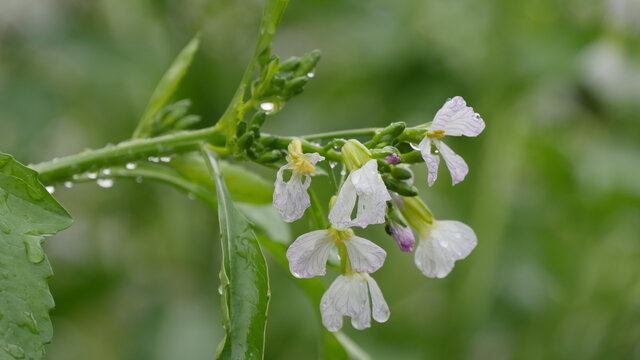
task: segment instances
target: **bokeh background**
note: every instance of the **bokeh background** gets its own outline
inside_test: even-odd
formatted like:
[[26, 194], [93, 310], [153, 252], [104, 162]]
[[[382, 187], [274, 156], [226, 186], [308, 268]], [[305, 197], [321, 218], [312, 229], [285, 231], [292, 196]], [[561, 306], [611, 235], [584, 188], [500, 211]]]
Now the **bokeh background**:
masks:
[[[640, 2], [636, 0], [513, 0], [291, 1], [274, 42], [274, 52], [284, 58], [320, 48], [324, 56], [305, 92], [268, 120], [265, 131], [289, 135], [382, 125], [398, 120], [414, 125], [429, 121], [446, 99], [460, 94], [486, 119], [486, 131], [478, 138], [451, 139], [447, 142], [469, 162], [471, 172], [464, 182], [452, 188], [444, 168], [434, 188], [427, 188], [424, 166], [416, 166], [422, 196], [440, 219], [458, 219], [474, 227], [480, 241], [477, 249], [444, 280], [427, 279], [414, 267], [412, 255], [401, 253], [379, 225], [361, 232], [388, 250], [386, 265], [375, 274], [392, 311], [389, 321], [358, 333], [347, 324], [344, 331], [375, 359], [640, 359]], [[158, 79], [187, 41], [202, 30], [202, 46], [176, 98], [193, 99], [193, 112], [203, 116], [203, 126], [213, 124], [228, 103], [252, 49], [261, 12], [262, 1], [158, 0], [53, 0], [1, 0], [0, 5], [0, 151], [11, 153], [24, 163], [34, 163], [128, 139]], [[47, 251], [55, 273], [50, 283], [57, 305], [53, 315], [55, 336], [47, 351], [50, 359], [211, 359], [222, 334], [218, 293], [219, 246], [215, 211], [165, 185], [118, 180], [111, 190], [87, 183], [57, 190], [56, 196], [75, 218], [75, 226], [46, 241]], [[290, 275], [268, 257], [272, 290], [266, 349], [266, 359], [311, 359], [319, 356], [319, 326], [315, 310]], [[331, 187], [320, 176], [313, 186], [326, 195]], [[294, 237], [305, 231], [304, 220], [290, 229]], [[271, 170], [249, 167], [273, 180]]]

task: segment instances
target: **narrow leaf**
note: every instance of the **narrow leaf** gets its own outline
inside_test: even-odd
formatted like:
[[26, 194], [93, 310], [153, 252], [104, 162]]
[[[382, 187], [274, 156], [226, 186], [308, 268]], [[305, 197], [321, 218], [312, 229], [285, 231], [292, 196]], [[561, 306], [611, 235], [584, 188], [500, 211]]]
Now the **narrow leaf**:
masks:
[[50, 235], [69, 227], [73, 220], [62, 206], [58, 204], [37, 179], [37, 173], [14, 160], [10, 155], [0, 153], [0, 359], [44, 359], [44, 345], [50, 342], [52, 337], [52, 326], [49, 315], [54, 303], [46, 281], [52, 274], [52, 270], [41, 246], [45, 235]]
[[176, 58], [168, 70], [163, 76], [153, 92], [139, 124], [133, 134], [133, 138], [149, 137], [153, 125], [152, 123], [154, 116], [159, 110], [163, 108], [174, 93], [188, 69], [199, 46], [199, 34], [197, 34], [185, 47]]
[[267, 312], [270, 294], [266, 262], [255, 234], [249, 222], [237, 209], [231, 199], [222, 176], [222, 170], [214, 152], [204, 147], [203, 152], [216, 187], [218, 204], [218, 213], [221, 233], [222, 255], [222, 269], [220, 273], [223, 305], [223, 319], [226, 335], [218, 348], [217, 359], [262, 359], [263, 355]]

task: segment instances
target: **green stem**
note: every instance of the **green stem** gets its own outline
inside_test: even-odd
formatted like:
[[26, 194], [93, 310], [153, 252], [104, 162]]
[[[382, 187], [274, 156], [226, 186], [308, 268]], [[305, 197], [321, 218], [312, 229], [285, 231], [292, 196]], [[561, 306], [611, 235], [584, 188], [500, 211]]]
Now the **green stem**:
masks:
[[343, 138], [364, 136], [371, 136], [375, 134], [375, 133], [382, 128], [375, 128], [371, 127], [373, 128], [354, 129], [329, 132], [315, 134], [303, 136], [300, 138], [308, 140], [316, 140], [326, 139]]
[[100, 168], [122, 164], [131, 161], [138, 161], [149, 156], [161, 156], [198, 150], [201, 143], [209, 143], [215, 146], [224, 146], [225, 142], [224, 132], [219, 131], [214, 128], [201, 129], [203, 130], [187, 131], [146, 139], [140, 139], [128, 140], [121, 143], [94, 150], [88, 150], [81, 153], [30, 166], [39, 173], [39, 178], [43, 183], [48, 184], [70, 179], [73, 175]]

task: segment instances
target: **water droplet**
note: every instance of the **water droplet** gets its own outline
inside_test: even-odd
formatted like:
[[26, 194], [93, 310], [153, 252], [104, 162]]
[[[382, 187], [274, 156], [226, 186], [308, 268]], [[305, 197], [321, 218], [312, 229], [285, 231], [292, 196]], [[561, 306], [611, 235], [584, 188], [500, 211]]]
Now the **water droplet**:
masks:
[[134, 162], [130, 162], [126, 164], [125, 167], [130, 170], [133, 170], [137, 168], [137, 164]]
[[268, 113], [273, 111], [275, 108], [275, 107], [274, 103], [270, 102], [265, 102], [260, 104], [260, 108], [264, 111]]
[[330, 161], [329, 164], [330, 168], [332, 168], [332, 169], [336, 167], [338, 163], [333, 161]]
[[410, 143], [411, 148], [415, 150], [418, 150], [419, 152], [420, 148], [418, 146], [412, 143]]
[[45, 237], [29, 235], [24, 235], [23, 242], [25, 246], [27, 256], [30, 262], [37, 264], [43, 261], [45, 256], [43, 249], [42, 250], [41, 244]]
[[137, 178], [136, 176], [135, 182], [139, 184], [143, 182], [143, 178], [142, 176], [138, 176]]
[[56, 190], [54, 186], [46, 186], [46, 190], [51, 194], [55, 193], [55, 189]]
[[340, 173], [342, 177], [343, 176], [346, 175], [346, 170], [347, 169], [343, 168]]
[[96, 179], [98, 175], [96, 172], [88, 172], [87, 175], [88, 178], [91, 179]]
[[110, 175], [111, 173], [111, 169], [103, 169], [102, 172], [105, 175]]
[[19, 346], [14, 344], [9, 344], [3, 349], [16, 359], [20, 359], [24, 358], [25, 354], [23, 349]]
[[68, 181], [64, 182], [65, 189], [66, 188], [72, 188], [73, 186], [73, 182], [69, 181]]
[[434, 154], [439, 154], [440, 152], [437, 148], [435, 151], [434, 149]]
[[305, 75], [309, 78], [314, 78], [315, 74], [313, 72], [309, 72]]
[[149, 156], [148, 159], [148, 160], [152, 162], [156, 162], [156, 163], [160, 161], [160, 158], [158, 157], [153, 156]]
[[171, 161], [171, 156], [162, 156], [164, 157], [160, 157], [160, 160], [163, 162], [167, 163]]
[[74, 174], [72, 177], [73, 180], [78, 180], [82, 177], [78, 174]]
[[97, 185], [103, 188], [111, 188], [114, 184], [114, 180], [110, 178], [101, 178], [96, 181]]
[[196, 195], [192, 193], [188, 193], [187, 195], [188, 199], [193, 200], [197, 199], [196, 198]]
[[223, 293], [223, 287], [221, 284], [218, 288], [218, 292], [221, 296]]

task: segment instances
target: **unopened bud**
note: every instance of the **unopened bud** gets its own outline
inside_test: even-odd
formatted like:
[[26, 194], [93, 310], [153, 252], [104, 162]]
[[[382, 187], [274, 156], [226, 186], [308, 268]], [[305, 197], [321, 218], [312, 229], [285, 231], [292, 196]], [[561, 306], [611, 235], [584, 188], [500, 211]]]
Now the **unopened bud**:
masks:
[[371, 153], [368, 148], [358, 141], [359, 140], [351, 139], [342, 147], [342, 154], [344, 162], [346, 166], [349, 171], [357, 170], [368, 161], [372, 158]]
[[433, 215], [424, 202], [420, 198], [416, 196], [417, 197], [404, 197], [404, 207], [401, 211], [404, 217], [411, 226], [420, 232], [424, 231], [425, 229], [433, 223], [434, 219]]
[[299, 66], [300, 62], [300, 58], [298, 57], [291, 57], [280, 64], [279, 69], [281, 71], [292, 71], [296, 69]]
[[391, 170], [391, 175], [396, 179], [402, 180], [406, 180], [411, 178], [413, 177], [413, 173], [408, 169], [404, 167], [400, 166], [394, 166]]
[[271, 163], [277, 161], [282, 158], [283, 154], [280, 150], [273, 150], [260, 155], [260, 156], [257, 161], [261, 163]]

